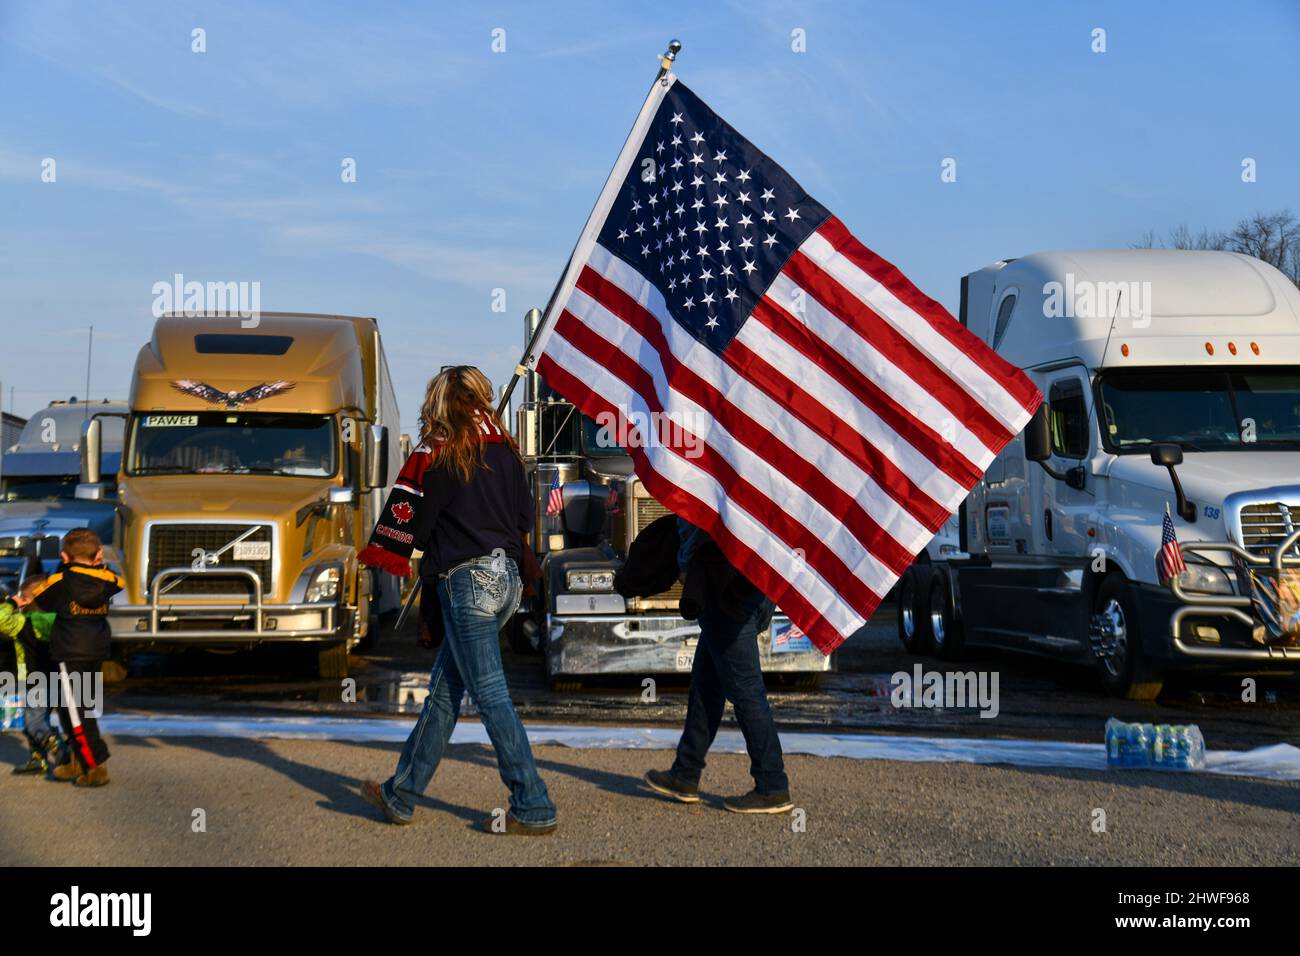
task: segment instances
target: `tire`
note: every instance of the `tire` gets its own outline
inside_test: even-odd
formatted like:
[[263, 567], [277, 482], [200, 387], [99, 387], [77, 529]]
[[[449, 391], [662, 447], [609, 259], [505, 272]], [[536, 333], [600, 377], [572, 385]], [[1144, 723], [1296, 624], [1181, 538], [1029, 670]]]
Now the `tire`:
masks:
[[907, 652], [917, 656], [928, 654], [933, 646], [929, 626], [928, 601], [933, 568], [925, 565], [913, 564], [904, 574], [898, 585], [898, 605], [897, 624], [900, 641]]
[[1095, 600], [1089, 630], [1098, 680], [1103, 692], [1109, 696], [1139, 701], [1152, 701], [1158, 697], [1163, 683], [1162, 668], [1146, 656], [1142, 649], [1141, 627], [1132, 585], [1119, 575], [1110, 575], [1103, 581]]
[[541, 649], [533, 644], [528, 636], [524, 626], [531, 618], [526, 610], [522, 609], [511, 616], [507, 623], [505, 631], [508, 643], [512, 651], [518, 654], [532, 656], [537, 656]]
[[317, 654], [317, 668], [318, 676], [322, 679], [339, 679], [346, 678], [349, 674], [349, 653], [347, 641], [340, 641], [325, 645], [319, 648]]
[[781, 687], [799, 691], [817, 691], [822, 688], [822, 672], [807, 672], [805, 673], [786, 673], [780, 675], [779, 683]]
[[115, 655], [102, 663], [102, 671], [104, 682], [108, 684], [120, 683], [128, 677], [128, 658], [124, 655]]
[[371, 596], [366, 603], [366, 625], [365, 634], [356, 642], [355, 649], [359, 652], [368, 652], [374, 649], [378, 642], [380, 634], [380, 616], [377, 610], [377, 604], [375, 597], [378, 593], [378, 581], [376, 573], [371, 570]]
[[365, 635], [358, 641], [355, 647], [356, 651], [363, 653], [371, 652], [375, 649], [379, 641], [381, 628], [381, 617], [372, 611], [368, 616], [368, 623]]
[[944, 660], [953, 660], [960, 656], [962, 649], [962, 636], [960, 623], [957, 621], [952, 601], [947, 571], [937, 570], [933, 574], [926, 602], [927, 614], [931, 645], [936, 656]]

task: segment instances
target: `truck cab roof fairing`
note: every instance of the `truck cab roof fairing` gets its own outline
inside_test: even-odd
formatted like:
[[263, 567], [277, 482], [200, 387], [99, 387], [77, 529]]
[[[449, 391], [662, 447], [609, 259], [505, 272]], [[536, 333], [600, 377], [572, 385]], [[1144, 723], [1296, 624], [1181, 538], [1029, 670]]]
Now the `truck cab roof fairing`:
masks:
[[[997, 262], [970, 275], [969, 326], [986, 341], [993, 341], [998, 309], [1010, 295], [1016, 300], [997, 350], [1009, 361], [1026, 369], [1073, 358], [1087, 367], [1208, 364], [1300, 364], [1300, 291], [1277, 269], [1252, 257], [1229, 252], [1170, 250], [1097, 250], [1037, 253], [1008, 262]], [[1226, 346], [1230, 341], [1238, 347], [1235, 358]], [[1121, 343], [1130, 345], [1129, 356], [1121, 354]], [[1260, 347], [1258, 356], [1249, 346], [1252, 341]], [[1216, 348], [1212, 355], [1205, 348], [1207, 341]]]

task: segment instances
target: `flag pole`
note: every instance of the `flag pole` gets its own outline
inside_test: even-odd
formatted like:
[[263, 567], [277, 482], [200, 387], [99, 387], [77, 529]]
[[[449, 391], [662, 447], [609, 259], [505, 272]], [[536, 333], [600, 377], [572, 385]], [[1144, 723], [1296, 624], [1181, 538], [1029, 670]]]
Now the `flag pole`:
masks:
[[541, 319], [533, 329], [526, 348], [500, 398], [497, 408], [498, 419], [504, 415], [515, 387], [521, 377], [531, 371], [537, 360], [537, 354], [555, 321], [552, 311], [562, 292], [576, 283], [575, 266], [587, 257], [578, 257], [579, 250], [594, 243], [595, 236], [593, 231], [600, 213], [607, 210], [632, 161], [629, 151], [634, 147], [638, 132], [642, 132], [658, 107], [658, 101], [662, 96], [661, 89], [683, 45], [674, 38], [659, 59], [659, 68], [641, 109], [599, 197], [552, 293]]

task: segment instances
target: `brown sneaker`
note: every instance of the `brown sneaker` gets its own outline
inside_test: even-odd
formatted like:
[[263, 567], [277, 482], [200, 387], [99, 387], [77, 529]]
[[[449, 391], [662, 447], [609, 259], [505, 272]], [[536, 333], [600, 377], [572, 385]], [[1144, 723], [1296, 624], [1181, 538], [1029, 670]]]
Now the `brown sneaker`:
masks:
[[484, 832], [495, 836], [502, 835], [535, 836], [549, 835], [555, 833], [558, 828], [558, 824], [555, 820], [548, 824], [532, 825], [523, 823], [507, 813], [504, 819], [504, 828], [498, 822], [498, 817], [489, 817], [481, 822], [480, 829]]
[[109, 776], [106, 764], [100, 764], [75, 778], [73, 786], [84, 787], [100, 787], [109, 783]]
[[53, 768], [50, 773], [50, 778], [54, 780], [63, 781], [74, 781], [85, 772], [79, 760], [75, 757], [70, 757], [68, 761]]
[[388, 804], [383, 795], [381, 785], [375, 781], [366, 778], [362, 783], [359, 789], [360, 795], [368, 802], [380, 810], [388, 821], [397, 825], [409, 825], [414, 821], [399, 816]]

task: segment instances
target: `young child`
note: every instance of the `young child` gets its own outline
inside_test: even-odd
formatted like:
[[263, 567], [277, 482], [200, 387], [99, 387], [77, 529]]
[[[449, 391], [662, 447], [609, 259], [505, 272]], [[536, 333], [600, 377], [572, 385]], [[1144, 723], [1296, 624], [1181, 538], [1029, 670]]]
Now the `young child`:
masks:
[[[31, 774], [43, 772], [56, 764], [62, 740], [50, 723], [49, 695], [53, 689], [50, 684], [53, 665], [49, 650], [49, 643], [55, 615], [32, 607], [32, 594], [46, 579], [46, 575], [32, 575], [24, 580], [17, 595], [0, 603], [0, 635], [14, 641], [18, 681], [27, 683], [29, 690], [24, 705], [24, 733], [29, 743], [30, 760], [12, 769], [13, 774]], [[34, 696], [30, 691], [30, 682], [38, 673], [47, 682], [43, 701], [33, 705]]]
[[72, 759], [52, 771], [51, 776], [59, 780], [72, 779], [77, 786], [101, 786], [109, 782], [107, 769], [108, 749], [99, 732], [96, 718], [90, 716], [92, 694], [102, 686], [101, 668], [111, 651], [111, 630], [107, 618], [109, 599], [126, 586], [122, 578], [104, 566], [102, 544], [97, 534], [88, 528], [77, 528], [64, 535], [60, 567], [32, 592], [36, 607], [56, 614], [51, 636], [51, 653], [61, 673], [59, 720], [71, 743]]

